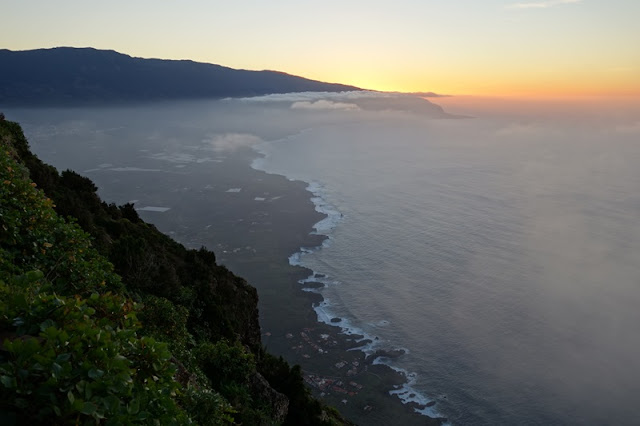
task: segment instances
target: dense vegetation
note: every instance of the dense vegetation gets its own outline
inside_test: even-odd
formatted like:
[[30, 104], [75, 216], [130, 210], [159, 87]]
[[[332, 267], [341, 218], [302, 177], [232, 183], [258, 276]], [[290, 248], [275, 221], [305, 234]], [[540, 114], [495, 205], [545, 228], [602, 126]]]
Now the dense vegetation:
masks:
[[117, 206], [104, 203], [97, 197], [95, 184], [71, 171], [60, 173], [33, 155], [18, 124], [0, 119], [0, 424], [259, 424], [344, 424], [335, 411], [327, 408], [311, 397], [303, 382], [300, 369], [266, 353], [260, 343], [256, 290], [215, 261], [215, 254], [205, 249], [188, 250], [140, 219], [132, 205]]
[[91, 102], [112, 102], [181, 99], [204, 99], [311, 91], [328, 92], [360, 90], [352, 86], [325, 83], [274, 71], [258, 71], [238, 70], [211, 64], [184, 61], [136, 58], [113, 51], [88, 48], [62, 48], [15, 51], [0, 49], [0, 97], [4, 104], [73, 104]]

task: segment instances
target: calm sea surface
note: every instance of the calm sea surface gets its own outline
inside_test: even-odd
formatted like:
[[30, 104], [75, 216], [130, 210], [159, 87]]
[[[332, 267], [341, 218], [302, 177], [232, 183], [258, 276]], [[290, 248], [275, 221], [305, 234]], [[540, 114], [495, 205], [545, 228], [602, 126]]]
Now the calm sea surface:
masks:
[[[395, 391], [403, 400], [436, 401], [433, 410], [456, 424], [632, 424], [637, 422], [640, 393], [640, 147], [640, 125], [603, 123], [576, 119], [505, 117], [427, 120], [406, 113], [342, 111], [295, 111], [279, 104], [273, 107], [214, 103], [165, 108], [160, 112], [141, 109], [75, 112], [47, 112], [17, 111], [12, 119], [23, 120], [38, 154], [56, 166], [88, 170], [122, 165], [155, 171], [152, 163], [139, 164], [128, 154], [150, 152], [145, 161], [158, 161], [158, 142], [174, 161], [188, 166], [202, 158], [194, 150], [203, 142], [251, 145], [267, 157], [254, 162], [254, 167], [309, 182], [320, 208], [331, 213], [330, 219], [318, 226], [331, 237], [326, 246], [291, 259], [325, 276], [324, 304], [316, 309], [322, 321], [341, 316], [352, 330], [368, 335], [374, 343], [367, 349], [404, 348], [408, 354], [386, 362], [410, 375], [410, 385]], [[96, 143], [51, 148], [47, 134], [55, 133], [79, 141], [93, 133]], [[117, 141], [108, 149], [100, 145], [101, 140]], [[133, 149], [131, 140], [145, 140]], [[89, 159], [98, 152], [105, 160]]]
[[407, 400], [425, 397], [438, 401], [434, 409], [456, 424], [633, 424], [637, 419], [640, 390], [640, 189], [640, 143], [626, 127], [616, 129], [547, 120], [532, 122], [494, 118], [485, 119], [423, 121], [398, 118], [315, 128], [287, 140], [263, 144], [260, 148], [268, 157], [259, 167], [313, 183], [318, 195], [343, 216], [332, 231], [329, 247], [301, 256], [301, 264], [328, 276], [323, 293], [328, 303], [317, 310], [322, 318], [346, 317], [353, 327], [378, 338], [374, 346], [407, 348], [408, 354], [389, 363], [410, 373], [414, 383], [398, 393]]

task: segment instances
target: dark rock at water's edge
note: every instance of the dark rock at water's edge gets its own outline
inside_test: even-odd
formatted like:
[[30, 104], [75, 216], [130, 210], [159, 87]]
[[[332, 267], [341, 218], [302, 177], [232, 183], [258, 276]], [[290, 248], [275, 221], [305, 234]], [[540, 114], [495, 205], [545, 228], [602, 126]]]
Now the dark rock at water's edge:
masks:
[[307, 281], [303, 283], [303, 288], [310, 289], [316, 289], [325, 287], [325, 284], [315, 281]]
[[316, 292], [310, 291], [305, 291], [303, 294], [311, 303], [313, 307], [317, 307], [324, 299], [322, 295]]
[[281, 93], [314, 91], [321, 92], [333, 92], [362, 90], [352, 86], [321, 82], [274, 71], [260, 71], [238, 70], [217, 65], [186, 60], [170, 60], [137, 58], [113, 51], [88, 48], [57, 47], [50, 49], [41, 49], [22, 51], [0, 50], [0, 102], [6, 105], [63, 105], [141, 101], [242, 97]]
[[394, 359], [399, 357], [405, 354], [407, 352], [403, 349], [377, 349], [374, 353], [367, 357], [365, 361], [368, 363], [372, 363], [378, 358], [383, 358]]
[[338, 323], [342, 321], [342, 319], [338, 317], [335, 317], [330, 320], [332, 324], [333, 323]]

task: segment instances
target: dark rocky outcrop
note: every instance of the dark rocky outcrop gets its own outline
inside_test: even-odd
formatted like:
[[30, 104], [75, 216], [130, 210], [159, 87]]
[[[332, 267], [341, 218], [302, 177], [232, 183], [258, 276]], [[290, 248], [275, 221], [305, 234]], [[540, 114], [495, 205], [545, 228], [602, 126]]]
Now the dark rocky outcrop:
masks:
[[405, 354], [407, 352], [403, 349], [378, 349], [372, 354], [367, 357], [365, 361], [369, 364], [373, 363], [377, 358], [383, 358], [394, 359], [399, 357]]
[[268, 404], [271, 410], [273, 420], [277, 422], [283, 422], [287, 416], [289, 404], [289, 399], [283, 394], [275, 390], [260, 373], [254, 373], [250, 379], [250, 385], [253, 391], [253, 394]]

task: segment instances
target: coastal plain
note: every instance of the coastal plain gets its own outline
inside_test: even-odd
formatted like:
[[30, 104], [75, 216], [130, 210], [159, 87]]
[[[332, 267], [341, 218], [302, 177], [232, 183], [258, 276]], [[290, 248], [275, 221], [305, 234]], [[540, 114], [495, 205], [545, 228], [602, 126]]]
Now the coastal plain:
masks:
[[[317, 316], [312, 307], [323, 299], [311, 290], [315, 282], [299, 283], [313, 274], [310, 270], [289, 264], [288, 258], [302, 247], [312, 248], [321, 245], [326, 237], [312, 233], [313, 225], [326, 216], [316, 211], [305, 183], [251, 169], [250, 165], [257, 154], [253, 150], [245, 149], [228, 155], [225, 159], [202, 172], [215, 182], [199, 190], [190, 188], [183, 202], [165, 212], [141, 211], [141, 217], [192, 249], [205, 245], [216, 253], [217, 261], [244, 278], [258, 289], [262, 340], [268, 351], [302, 366], [305, 380], [315, 394], [338, 408], [346, 417], [359, 424], [393, 424], [403, 417], [403, 424], [418, 425], [441, 423], [413, 412], [413, 408], [426, 408], [418, 405], [404, 405], [388, 392], [404, 384], [404, 376], [385, 366], [366, 359], [364, 353], [356, 349], [365, 345], [362, 336], [342, 334], [338, 323], [334, 326], [317, 322]], [[177, 182], [173, 190], [167, 191], [149, 182], [141, 199], [160, 205], [174, 205], [171, 194], [182, 192]], [[199, 166], [189, 172], [197, 176]]]

